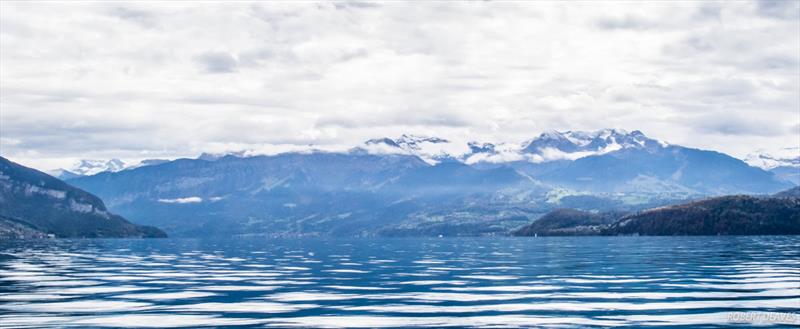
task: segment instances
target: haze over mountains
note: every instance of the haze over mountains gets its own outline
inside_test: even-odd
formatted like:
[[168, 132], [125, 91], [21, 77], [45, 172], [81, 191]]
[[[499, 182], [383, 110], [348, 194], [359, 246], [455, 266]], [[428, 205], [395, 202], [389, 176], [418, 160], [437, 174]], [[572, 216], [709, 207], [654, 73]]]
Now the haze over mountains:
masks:
[[125, 170], [69, 179], [69, 183], [100, 196], [111, 209], [137, 222], [159, 226], [172, 235], [185, 236], [265, 234], [270, 235], [455, 235], [504, 234], [553, 209], [566, 207], [592, 211], [613, 210], [633, 211], [708, 196], [731, 194], [769, 194], [790, 188], [793, 184], [767, 171], [721, 153], [672, 145], [649, 138], [641, 132], [607, 129], [594, 132], [546, 132], [529, 141], [518, 144], [472, 143], [460, 145], [441, 138], [404, 135], [397, 139], [387, 138], [372, 139], [357, 147], [342, 152], [308, 151], [263, 156], [229, 155], [205, 155], [197, 159], [183, 159]]

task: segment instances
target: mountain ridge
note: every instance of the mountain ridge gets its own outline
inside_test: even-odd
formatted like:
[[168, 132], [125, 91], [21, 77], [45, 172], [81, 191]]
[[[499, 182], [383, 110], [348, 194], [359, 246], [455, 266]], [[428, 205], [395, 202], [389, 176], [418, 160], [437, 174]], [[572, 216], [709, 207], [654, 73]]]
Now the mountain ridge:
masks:
[[[602, 155], [626, 149], [638, 149], [655, 151], [672, 146], [690, 148], [671, 144], [648, 137], [638, 130], [629, 132], [622, 129], [609, 128], [593, 131], [546, 131], [534, 138], [517, 143], [498, 143], [471, 141], [462, 145], [441, 137], [420, 135], [404, 134], [397, 138], [382, 137], [370, 139], [348, 150], [331, 150], [310, 146], [305, 150], [298, 150], [266, 154], [245, 150], [217, 153], [203, 153], [197, 158], [213, 162], [228, 155], [240, 158], [263, 155], [275, 155], [287, 153], [305, 153], [324, 152], [341, 153], [400, 154], [413, 155], [432, 165], [445, 161], [457, 161], [470, 165], [484, 166], [494, 164], [532, 163], [537, 164], [545, 164], [549, 162], [572, 161], [595, 155]], [[136, 164], [130, 164], [118, 159], [105, 160], [83, 160], [70, 169], [58, 169], [50, 172], [55, 176], [64, 173], [64, 179], [93, 175], [102, 172], [112, 172], [168, 162], [169, 160], [153, 159], [143, 160]], [[779, 158], [764, 154], [750, 155], [743, 160], [749, 165], [767, 170], [785, 170], [790, 167], [800, 169], [800, 149], [788, 148], [784, 150], [796, 150], [796, 158]], [[773, 162], [755, 161], [759, 159], [768, 159]]]
[[0, 157], [0, 215], [3, 219], [4, 228], [0, 231], [19, 232], [19, 227], [14, 228], [12, 223], [22, 223], [44, 234], [65, 238], [88, 237], [165, 237], [164, 233], [155, 227], [135, 225], [108, 210], [102, 200], [90, 193], [70, 185], [58, 179], [33, 169], [25, 167]]

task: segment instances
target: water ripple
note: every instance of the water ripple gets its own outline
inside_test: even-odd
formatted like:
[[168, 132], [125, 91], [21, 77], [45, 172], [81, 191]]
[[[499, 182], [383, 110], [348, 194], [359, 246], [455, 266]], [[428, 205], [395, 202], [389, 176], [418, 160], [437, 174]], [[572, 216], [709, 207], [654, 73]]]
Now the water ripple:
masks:
[[13, 256], [0, 259], [0, 328], [78, 327], [303, 327], [328, 328], [481, 327], [593, 327], [682, 326], [686, 327], [751, 326], [785, 327], [800, 324], [800, 254], [798, 237], [731, 237], [493, 239], [377, 239], [331, 240], [322, 239], [205, 241], [201, 240], [90, 240], [0, 241], [0, 253]]

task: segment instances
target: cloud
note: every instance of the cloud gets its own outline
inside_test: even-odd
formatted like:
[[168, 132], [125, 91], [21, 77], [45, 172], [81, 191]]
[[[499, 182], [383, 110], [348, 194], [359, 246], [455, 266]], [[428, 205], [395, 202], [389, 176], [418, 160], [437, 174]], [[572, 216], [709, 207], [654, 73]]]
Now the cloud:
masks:
[[765, 16], [790, 20], [800, 18], [800, 2], [788, 0], [763, 0], [759, 1], [755, 1], [758, 13]]
[[743, 117], [736, 114], [726, 113], [722, 113], [715, 115], [704, 115], [693, 119], [692, 124], [699, 133], [706, 133], [737, 136], [749, 135], [760, 136], [779, 136], [790, 132], [790, 128], [786, 127], [773, 125], [770, 121], [761, 118], [747, 117]]
[[594, 130], [613, 127], [644, 131], [662, 141], [742, 155], [770, 145], [795, 145], [800, 132], [788, 128], [799, 124], [800, 23], [795, 2], [589, 2], [436, 2], [423, 4], [398, 2], [329, 2], [179, 3], [116, 2], [108, 4], [0, 1], [0, 153], [13, 159], [43, 169], [62, 163], [64, 167], [81, 158], [120, 158], [133, 162], [146, 158], [174, 158], [227, 150], [301, 150], [309, 146], [345, 149], [371, 138], [409, 134], [441, 136], [462, 144], [477, 141], [520, 143], [546, 130]]
[[627, 15], [621, 18], [611, 17], [604, 17], [597, 19], [596, 24], [598, 28], [610, 30], [624, 29], [643, 30], [657, 27], [656, 23], [637, 16]]
[[230, 53], [210, 51], [197, 56], [196, 60], [205, 71], [209, 73], [227, 73], [234, 72], [238, 64], [238, 59]]
[[366, 9], [377, 8], [381, 6], [377, 3], [373, 2], [355, 1], [350, 1], [346, 2], [334, 2], [333, 4], [335, 8], [343, 10], [351, 9]]
[[122, 20], [131, 22], [145, 28], [153, 28], [157, 27], [158, 19], [154, 13], [146, 10], [135, 8], [131, 6], [114, 6], [107, 9], [108, 15], [118, 18]]
[[[158, 199], [158, 202], [162, 203], [177, 204], [198, 203], [202, 203], [203, 199], [199, 197], [194, 196], [192, 197], [179, 198], [171, 199]], [[217, 201], [220, 199], [214, 199], [216, 200], [211, 200], [213, 201]]]

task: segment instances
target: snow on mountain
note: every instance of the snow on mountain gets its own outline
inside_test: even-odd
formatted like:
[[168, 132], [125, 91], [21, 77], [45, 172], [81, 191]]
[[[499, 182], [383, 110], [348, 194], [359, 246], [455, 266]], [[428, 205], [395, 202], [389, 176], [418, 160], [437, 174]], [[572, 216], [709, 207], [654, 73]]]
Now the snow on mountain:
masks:
[[561, 160], [575, 160], [593, 155], [600, 155], [624, 149], [658, 150], [669, 144], [647, 137], [639, 131], [628, 132], [620, 129], [605, 129], [592, 132], [578, 131], [547, 131], [528, 141], [521, 143], [486, 143], [474, 141], [465, 145], [436, 137], [404, 135], [397, 139], [381, 138], [369, 140], [359, 149], [378, 154], [395, 153], [415, 155], [430, 164], [435, 164], [447, 159], [454, 159], [471, 165], [478, 163], [503, 163], [521, 161], [540, 163]]
[[61, 168], [49, 171], [49, 174], [63, 180], [84, 176], [94, 175], [103, 172], [114, 172], [121, 171], [129, 166], [124, 161], [117, 159], [112, 159], [110, 160], [81, 160], [77, 162], [68, 169]]
[[73, 179], [78, 177], [95, 175], [104, 172], [116, 172], [169, 162], [169, 160], [161, 159], [146, 159], [136, 163], [129, 163], [119, 159], [114, 158], [109, 160], [80, 160], [68, 169], [61, 168], [49, 171], [48, 174], [63, 180]]
[[[603, 129], [591, 132], [581, 131], [547, 131], [532, 139], [521, 143], [490, 143], [478, 142], [460, 143], [438, 137], [405, 134], [395, 139], [383, 137], [369, 140], [348, 152], [366, 152], [372, 154], [395, 154], [414, 155], [431, 165], [450, 160], [462, 162], [469, 165], [480, 163], [504, 163], [522, 161], [533, 163], [542, 163], [561, 160], [575, 160], [594, 155], [600, 155], [624, 149], [658, 150], [669, 145], [663, 142], [649, 138], [639, 131], [628, 132], [620, 129]], [[167, 160], [145, 160], [137, 164], [128, 164], [118, 159], [105, 160], [83, 160], [70, 169], [66, 170], [53, 171], [54, 175], [69, 175], [64, 179], [69, 179], [74, 175], [85, 176], [107, 171], [112, 172], [167, 162]], [[254, 150], [247, 150], [223, 153], [203, 153], [197, 159], [208, 161], [215, 161], [226, 156], [232, 156], [240, 158], [258, 155], [271, 155], [285, 153], [331, 152], [336, 153], [345, 152], [342, 148], [326, 150], [310, 146], [305, 147], [299, 146], [290, 147], [278, 152], [261, 152]]]
[[469, 164], [484, 162], [498, 163], [522, 160], [535, 163], [540, 163], [559, 160], [575, 160], [593, 155], [600, 155], [624, 149], [638, 149], [655, 150], [667, 146], [667, 144], [647, 137], [639, 131], [628, 132], [620, 129], [605, 129], [592, 132], [578, 131], [559, 132], [555, 131], [548, 131], [541, 134], [537, 137], [521, 144], [488, 144], [470, 143], [471, 153], [465, 157], [465, 162]]
[[[486, 227], [519, 227], [518, 219], [528, 222], [527, 216], [557, 207], [569, 207], [589, 210], [620, 209], [634, 210], [684, 199], [726, 194], [771, 194], [791, 187], [787, 181], [779, 181], [775, 175], [719, 152], [663, 144], [639, 133], [607, 129], [593, 132], [546, 132], [525, 143], [460, 143], [436, 137], [406, 136], [369, 140], [360, 147], [322, 150], [309, 146], [267, 156], [250, 157], [255, 153], [245, 152], [244, 157], [227, 156], [215, 161], [188, 159], [147, 168], [71, 179], [70, 183], [104, 198], [112, 211], [145, 224], [159, 224], [171, 234], [189, 236], [260, 234], [308, 234], [338, 236], [386, 234], [385, 228], [437, 234], [452, 232], [485, 232]], [[575, 161], [533, 162], [567, 158]]]
[[470, 151], [468, 145], [458, 144], [442, 138], [425, 136], [409, 135], [404, 134], [400, 138], [394, 139], [386, 138], [372, 139], [367, 141], [360, 148], [372, 153], [383, 154], [404, 154], [415, 155], [427, 163], [434, 165], [448, 159], [459, 159]]
[[103, 172], [117, 172], [123, 170], [130, 165], [119, 159], [111, 159], [109, 160], [81, 160], [68, 170], [73, 173], [83, 176], [94, 175]]
[[768, 150], [761, 149], [746, 156], [744, 161], [750, 165], [755, 167], [759, 167], [765, 170], [772, 172], [778, 179], [792, 183], [796, 185], [800, 185], [800, 147], [791, 147]]
[[[523, 149], [524, 153], [541, 156], [540, 162], [565, 159], [571, 160], [597, 154], [603, 154], [623, 149], [633, 148], [637, 149], [660, 148], [665, 144], [649, 138], [639, 131], [628, 132], [620, 129], [604, 129], [592, 132], [576, 131], [557, 132], [551, 131], [543, 133], [529, 142]], [[533, 160], [540, 160], [537, 156]]]
[[517, 161], [529, 160], [523, 152], [522, 153], [523, 144], [517, 143], [487, 143], [471, 142], [467, 145], [470, 147], [470, 153], [463, 156], [462, 159], [465, 163], [470, 165], [481, 162], [494, 163], [501, 163]]
[[743, 160], [752, 166], [768, 170], [780, 167], [793, 167], [800, 168], [800, 147], [790, 147], [771, 150], [760, 149], [746, 156]]

